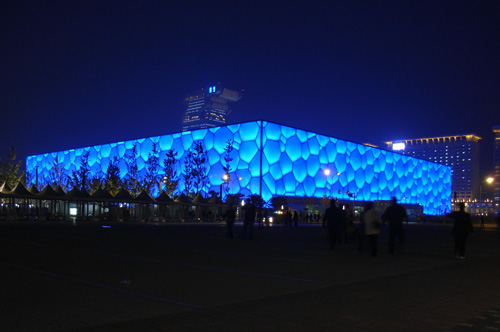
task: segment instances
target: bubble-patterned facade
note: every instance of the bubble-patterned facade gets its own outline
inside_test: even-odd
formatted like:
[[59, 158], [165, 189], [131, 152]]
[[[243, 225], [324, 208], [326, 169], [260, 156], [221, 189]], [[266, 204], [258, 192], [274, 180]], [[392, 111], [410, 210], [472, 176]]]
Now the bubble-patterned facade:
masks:
[[[207, 151], [208, 159], [208, 184], [204, 191], [219, 191], [221, 184], [228, 187], [230, 193], [259, 194], [267, 201], [274, 196], [320, 197], [326, 196], [349, 200], [347, 192], [354, 193], [357, 201], [389, 200], [393, 196], [406, 203], [423, 205], [425, 214], [440, 214], [451, 209], [451, 168], [443, 165], [410, 157], [392, 152], [266, 121], [256, 121], [225, 126], [81, 148], [26, 157], [27, 172], [34, 181], [37, 167], [39, 182], [48, 182], [56, 156], [68, 175], [79, 168], [81, 156], [86, 151], [90, 151], [89, 164], [92, 175], [105, 171], [111, 159], [117, 155], [122, 178], [126, 173], [125, 155], [137, 144], [137, 163], [141, 177], [145, 175], [147, 158], [153, 147], [153, 143], [157, 143], [161, 165], [168, 149], [177, 152], [178, 166], [181, 173], [186, 153], [192, 148], [195, 141], [202, 141]], [[231, 181], [226, 184], [223, 179], [224, 151], [228, 140], [234, 140], [231, 167]], [[179, 192], [184, 191], [184, 184], [180, 181]]]

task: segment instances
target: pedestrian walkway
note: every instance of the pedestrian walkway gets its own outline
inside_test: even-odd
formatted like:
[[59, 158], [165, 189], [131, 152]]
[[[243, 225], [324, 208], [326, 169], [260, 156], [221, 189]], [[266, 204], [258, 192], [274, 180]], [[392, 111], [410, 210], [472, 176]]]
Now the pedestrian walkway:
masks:
[[[378, 266], [394, 272], [395, 265], [402, 268], [396, 273], [370, 278], [370, 270], [373, 266], [372, 258], [366, 258], [366, 265], [360, 265], [353, 282], [344, 282], [332, 286], [253, 301], [192, 311], [110, 326], [106, 326], [107, 331], [258, 331], [439, 331], [494, 331], [500, 329], [500, 296], [498, 239], [493, 232], [477, 231], [469, 246], [470, 257], [463, 262], [452, 259], [450, 238], [442, 248], [447, 252], [440, 251], [421, 253], [408, 252], [394, 255], [382, 254], [376, 259]], [[343, 265], [348, 265], [353, 255], [345, 249], [335, 257], [339, 275], [343, 273]], [[429, 268], [414, 270], [405, 263], [412, 260], [427, 264]], [[100, 329], [86, 329], [81, 331], [96, 331]], [[359, 275], [366, 276], [360, 282]]]
[[361, 331], [494, 331], [499, 328], [500, 284], [500, 234], [492, 230], [478, 230], [469, 238], [466, 260], [455, 260], [453, 256], [453, 241], [449, 228], [441, 225], [407, 225], [407, 245], [397, 248], [394, 256], [388, 253], [386, 231], [381, 236], [379, 257], [373, 258], [367, 253], [359, 254], [356, 243], [343, 244], [336, 247], [334, 252], [329, 252], [325, 229], [320, 226], [255, 228], [253, 241], [238, 239], [242, 226], [235, 226], [235, 239], [226, 239], [224, 224], [201, 225], [197, 224], [154, 225], [120, 224], [105, 225], [86, 224], [61, 226], [0, 225], [0, 274], [11, 277], [8, 288], [2, 288], [0, 295], [10, 303], [3, 311], [8, 314], [0, 323], [0, 330], [10, 331], [134, 332], [143, 331]]

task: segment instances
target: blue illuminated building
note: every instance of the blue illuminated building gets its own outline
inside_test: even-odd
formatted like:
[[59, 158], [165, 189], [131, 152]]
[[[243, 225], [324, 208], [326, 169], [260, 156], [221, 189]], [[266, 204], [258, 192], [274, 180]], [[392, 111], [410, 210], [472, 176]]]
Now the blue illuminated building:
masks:
[[[146, 173], [145, 162], [155, 142], [158, 146], [161, 165], [168, 149], [176, 151], [180, 171], [187, 153], [192, 148], [195, 141], [202, 141], [208, 153], [208, 184], [203, 191], [207, 193], [212, 190], [218, 192], [221, 185], [227, 185], [230, 193], [240, 193], [244, 195], [260, 194], [266, 202], [274, 196], [316, 197], [336, 197], [340, 199], [349, 199], [347, 192], [354, 193], [357, 201], [389, 200], [393, 196], [407, 204], [422, 204], [425, 214], [439, 214], [450, 210], [451, 194], [451, 167], [388, 151], [266, 121], [256, 121], [114, 143], [31, 156], [27, 157], [27, 172], [33, 180], [37, 167], [39, 180], [49, 182], [49, 173], [57, 156], [68, 175], [79, 168], [81, 155], [87, 151], [91, 152], [89, 162], [92, 175], [104, 172], [111, 158], [117, 156], [120, 160], [121, 176], [126, 174], [125, 156], [137, 143], [138, 151], [137, 163], [142, 176]], [[231, 167], [231, 182], [224, 183], [224, 149], [228, 140], [234, 140]], [[179, 192], [184, 191], [184, 184], [180, 181]]]

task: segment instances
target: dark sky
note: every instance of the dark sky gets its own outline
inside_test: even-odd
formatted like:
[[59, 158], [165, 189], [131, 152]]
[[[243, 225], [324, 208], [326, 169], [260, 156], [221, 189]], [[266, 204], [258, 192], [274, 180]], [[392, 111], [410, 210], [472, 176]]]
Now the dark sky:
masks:
[[233, 112], [228, 119], [229, 123], [265, 119], [357, 142], [381, 145], [387, 140], [473, 133], [483, 137], [484, 170], [492, 163], [492, 125], [500, 125], [500, 1], [136, 1], [102, 1], [12, 1], [0, 11], [1, 42], [0, 57], [1, 158], [5, 160], [10, 146], [15, 146], [20, 157], [42, 153], [182, 131], [183, 99], [189, 93], [217, 82], [236, 90], [245, 89], [244, 98], [233, 105]]

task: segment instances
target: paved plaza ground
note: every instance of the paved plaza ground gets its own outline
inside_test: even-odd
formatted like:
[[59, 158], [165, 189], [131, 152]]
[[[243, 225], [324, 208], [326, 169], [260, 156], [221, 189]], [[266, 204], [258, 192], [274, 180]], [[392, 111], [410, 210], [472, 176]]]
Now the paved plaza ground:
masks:
[[407, 225], [407, 244], [393, 255], [388, 254], [386, 229], [379, 240], [380, 253], [376, 259], [358, 251], [356, 243], [341, 244], [333, 253], [327, 250], [326, 229], [317, 224], [301, 224], [297, 227], [274, 226], [254, 229], [254, 240], [241, 239], [241, 224], [235, 225], [235, 239], [226, 239], [224, 224], [144, 224], [121, 223], [107, 224], [71, 223], [47, 224], [1, 222], [0, 227], [0, 313], [0, 331], [70, 331], [75, 332], [134, 331], [491, 331], [500, 330], [500, 235], [492, 224], [485, 230], [478, 230], [469, 238], [466, 260], [454, 260], [451, 227], [443, 225]]

